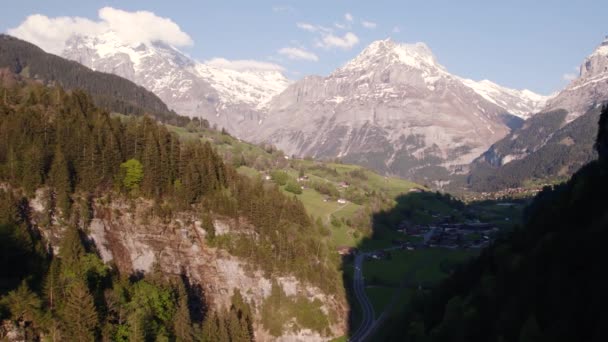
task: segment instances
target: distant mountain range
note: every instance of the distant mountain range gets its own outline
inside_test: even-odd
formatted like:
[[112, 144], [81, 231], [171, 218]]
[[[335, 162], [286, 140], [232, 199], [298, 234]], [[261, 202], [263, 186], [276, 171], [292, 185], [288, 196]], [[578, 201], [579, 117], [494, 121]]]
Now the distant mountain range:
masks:
[[162, 43], [142, 44], [135, 46], [122, 42], [112, 31], [95, 36], [74, 36], [67, 42], [62, 56], [79, 62], [93, 69], [117, 74], [138, 83], [158, 95], [173, 111], [190, 116], [200, 116], [243, 139], [274, 144], [289, 154], [322, 158], [339, 158], [368, 166], [387, 173], [416, 178], [420, 174], [434, 173], [441, 177], [470, 162], [531, 114], [543, 107], [547, 98], [526, 90], [521, 91], [505, 88], [486, 80], [478, 82], [451, 75], [436, 60], [429, 48], [424, 44], [402, 45], [389, 40], [374, 42], [353, 60], [326, 77], [310, 76], [292, 84], [277, 70], [235, 70], [193, 60], [175, 48]]
[[547, 99], [529, 91], [518, 91], [501, 87], [489, 81], [476, 82], [451, 75], [436, 59], [429, 48], [423, 43], [399, 44], [389, 40], [375, 41], [355, 58], [326, 77], [310, 76], [293, 84], [270, 101], [268, 114], [254, 140], [272, 142], [289, 154], [308, 155], [319, 158], [339, 157], [348, 162], [356, 163], [385, 172], [419, 180], [445, 178], [480, 155], [494, 142], [502, 138], [521, 123], [522, 119], [514, 114], [524, 117], [542, 107]]
[[[529, 180], [566, 176], [592, 157], [591, 152], [578, 154], [572, 151], [592, 151], [586, 146], [592, 142], [585, 137], [597, 113], [593, 109], [605, 100], [608, 93], [608, 42], [604, 41], [582, 64], [580, 76], [556, 96], [543, 96], [530, 91], [505, 88], [488, 80], [476, 81], [450, 74], [424, 43], [400, 44], [389, 39], [373, 42], [353, 59], [327, 76], [309, 76], [292, 83], [277, 68], [240, 69], [194, 60], [172, 46], [158, 42], [133, 46], [120, 40], [112, 31], [95, 36], [74, 36], [68, 40], [61, 55], [96, 70], [120, 75], [144, 87], [158, 96], [172, 111], [192, 117], [201, 117], [245, 140], [274, 144], [288, 154], [330, 159], [339, 158], [384, 172], [440, 186], [467, 176], [467, 185], [477, 189], [487, 189], [489, 183], [496, 183], [491, 187], [518, 186]], [[562, 134], [565, 140], [555, 141]]]
[[0, 68], [7, 68], [13, 73], [36, 80], [42, 81], [46, 83], [57, 83], [67, 90], [74, 89], [81, 89], [90, 94], [97, 105], [111, 111], [119, 112], [125, 114], [142, 115], [146, 113], [161, 121], [179, 125], [183, 125], [189, 122], [189, 118], [178, 115], [168, 108], [166, 104], [153, 93], [145, 88], [123, 78], [109, 73], [97, 72], [72, 61], [45, 52], [37, 46], [22, 40], [6, 35], [0, 34]]
[[97, 36], [74, 36], [67, 41], [62, 56], [80, 63], [94, 70], [116, 74], [132, 81], [155, 93], [172, 109], [183, 115], [205, 118], [212, 124], [222, 127], [239, 136], [250, 136], [261, 119], [269, 100], [288, 86], [289, 82], [278, 70], [233, 70], [195, 61], [172, 46], [159, 42], [148, 44], [131, 45], [120, 40], [115, 33], [109, 31]]
[[583, 165], [595, 158], [592, 146], [596, 135], [600, 108], [608, 99], [608, 37], [582, 62], [579, 76], [553, 98], [549, 100], [541, 113], [526, 121], [524, 125], [497, 142], [479, 158], [472, 163], [468, 181], [469, 186], [478, 190], [493, 190], [498, 188], [522, 186], [529, 182], [558, 178], [567, 178]]

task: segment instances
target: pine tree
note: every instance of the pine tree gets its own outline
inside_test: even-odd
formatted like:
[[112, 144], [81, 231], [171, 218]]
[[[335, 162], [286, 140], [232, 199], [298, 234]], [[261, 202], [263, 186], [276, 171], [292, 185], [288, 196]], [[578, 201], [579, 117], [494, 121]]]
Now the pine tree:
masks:
[[214, 342], [219, 341], [220, 335], [218, 324], [218, 320], [217, 313], [213, 312], [214, 313], [208, 313], [203, 323], [202, 330], [202, 342]]
[[53, 189], [57, 205], [61, 210], [66, 217], [67, 215], [70, 204], [69, 194], [71, 191], [71, 185], [69, 172], [67, 162], [61, 148], [58, 144], [55, 149], [53, 161], [49, 173], [48, 177], [49, 184]]
[[87, 288], [83, 282], [76, 282], [70, 287], [64, 307], [61, 314], [63, 323], [63, 334], [67, 340], [74, 341], [95, 341], [95, 329], [98, 323], [98, 318], [93, 299]]
[[222, 310], [221, 314], [217, 316], [218, 336], [217, 342], [230, 342], [230, 335], [228, 329], [228, 325], [226, 321], [228, 317], [228, 316], [225, 311], [226, 310]]
[[61, 258], [61, 270], [62, 278], [69, 281], [80, 280], [85, 280], [85, 276], [83, 266], [80, 261], [85, 254], [85, 250], [81, 240], [80, 234], [78, 229], [74, 227], [68, 227], [63, 238], [59, 251], [59, 255]]
[[52, 312], [54, 312], [57, 306], [61, 304], [61, 298], [63, 297], [62, 284], [60, 277], [61, 267], [59, 258], [53, 258], [48, 271], [44, 282], [43, 291], [47, 305], [48, 309]]
[[12, 317], [15, 321], [34, 322], [38, 319], [42, 305], [41, 301], [36, 294], [32, 292], [26, 282], [24, 280], [16, 290], [9, 292], [7, 296], [3, 300], [3, 301], [9, 309]]
[[189, 342], [193, 341], [192, 323], [188, 306], [188, 302], [186, 290], [184, 285], [180, 283], [180, 285], [178, 288], [178, 303], [176, 312], [173, 318], [175, 335], [178, 342]]

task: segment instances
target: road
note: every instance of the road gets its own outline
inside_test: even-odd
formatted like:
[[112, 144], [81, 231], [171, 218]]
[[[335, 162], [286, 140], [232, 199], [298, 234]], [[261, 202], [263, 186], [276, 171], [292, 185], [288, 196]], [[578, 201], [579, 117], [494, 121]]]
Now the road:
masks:
[[428, 244], [428, 243], [430, 239], [434, 234], [434, 233], [437, 228], [438, 227], [432, 227], [428, 232], [424, 234], [424, 240], [423, 242], [425, 245]]
[[[375, 321], [375, 315], [373, 307], [365, 291], [365, 286], [362, 267], [366, 256], [373, 254], [374, 252], [368, 252], [366, 253], [359, 253], [355, 256], [354, 267], [355, 267], [353, 281], [353, 288], [355, 296], [360, 305], [362, 313], [362, 319], [359, 327], [349, 339], [349, 342], [362, 342], [371, 334], [378, 324], [382, 322], [386, 312], [386, 310], [382, 313], [379, 319]], [[391, 251], [399, 249], [401, 247], [390, 247], [381, 250], [385, 251]]]
[[364, 258], [365, 260], [366, 253], [358, 253], [355, 258], [354, 267], [355, 265], [355, 270], [353, 280], [353, 287], [355, 296], [360, 305], [362, 317], [361, 323], [359, 327], [348, 341], [355, 342], [363, 341], [371, 331], [374, 324], [374, 310], [370, 301], [365, 292], [365, 287], [362, 269]]

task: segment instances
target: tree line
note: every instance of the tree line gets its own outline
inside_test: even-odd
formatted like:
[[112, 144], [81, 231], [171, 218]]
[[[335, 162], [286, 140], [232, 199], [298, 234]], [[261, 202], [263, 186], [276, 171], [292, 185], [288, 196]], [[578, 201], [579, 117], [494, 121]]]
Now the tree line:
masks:
[[420, 341], [491, 341], [501, 342], [518, 341], [606, 341], [608, 334], [606, 330], [608, 316], [605, 309], [608, 304], [605, 247], [608, 242], [608, 218], [606, 214], [608, 185], [608, 109], [604, 107], [599, 122], [599, 129], [595, 145], [599, 158], [585, 165], [565, 183], [543, 189], [526, 209], [524, 216], [524, 224], [494, 243], [468, 264], [459, 269], [430, 293], [418, 292], [403, 315], [391, 319], [385, 325], [389, 327], [383, 337], [387, 340]]
[[[118, 117], [98, 108], [87, 94], [81, 91], [65, 91], [59, 86], [50, 87], [34, 82], [17, 82], [0, 86], [0, 182], [8, 187], [0, 202], [6, 210], [18, 214], [5, 216], [0, 223], [1, 257], [3, 264], [1, 289], [3, 318], [10, 318], [30, 331], [46, 335], [54, 333], [77, 340], [189, 340], [182, 336], [197, 336], [209, 341], [245, 341], [252, 337], [251, 324], [253, 318], [242, 303], [227, 311], [210, 312], [199, 326], [186, 319], [184, 285], [155, 273], [136, 280], [101, 263], [83, 232], [94, 213], [93, 204], [98, 196], [109, 193], [128, 199], [151, 198], [168, 220], [174, 212], [186, 210], [197, 211], [209, 233], [214, 231], [212, 217], [235, 218], [249, 234], [222, 237], [209, 234], [209, 241], [247, 260], [270, 275], [288, 273], [335, 294], [342, 288], [338, 268], [339, 262], [324, 238], [325, 231], [311, 221], [302, 204], [294, 197], [285, 196], [276, 186], [239, 175], [231, 165], [225, 164], [209, 143], [198, 141], [185, 142], [149, 117]], [[58, 256], [53, 255], [37, 229], [52, 223], [64, 227], [66, 234]], [[45, 209], [49, 219], [35, 224], [28, 219], [28, 200], [40, 189], [46, 189]], [[19, 303], [30, 303], [24, 310]], [[68, 335], [77, 330], [78, 336]]]

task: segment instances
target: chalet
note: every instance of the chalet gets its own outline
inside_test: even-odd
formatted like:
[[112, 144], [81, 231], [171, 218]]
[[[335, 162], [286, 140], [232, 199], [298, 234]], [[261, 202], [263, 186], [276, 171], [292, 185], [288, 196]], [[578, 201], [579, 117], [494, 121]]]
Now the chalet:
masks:
[[340, 246], [336, 248], [338, 253], [339, 254], [343, 256], [352, 255], [356, 253], [357, 249], [353, 247], [347, 246]]
[[341, 198], [336, 201], [340, 204], [345, 204], [348, 202], [344, 199]]

